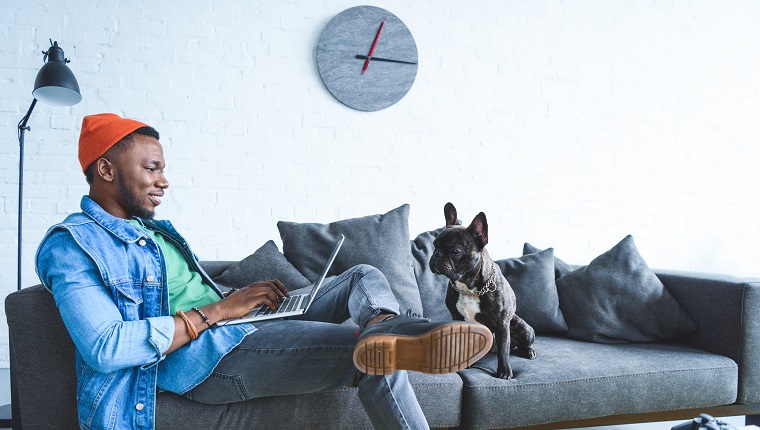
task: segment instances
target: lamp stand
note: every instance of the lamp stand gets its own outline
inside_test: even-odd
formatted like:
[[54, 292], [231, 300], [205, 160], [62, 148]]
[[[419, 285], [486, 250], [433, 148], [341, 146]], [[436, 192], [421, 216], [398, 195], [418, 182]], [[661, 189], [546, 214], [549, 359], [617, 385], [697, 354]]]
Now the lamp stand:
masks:
[[[23, 189], [24, 161], [24, 137], [26, 131], [30, 131], [30, 127], [27, 124], [38, 99], [34, 98], [26, 114], [21, 120], [18, 125], [19, 157], [19, 185], [18, 208], [18, 229], [17, 234], [18, 238], [17, 249], [17, 290], [22, 290], [22, 247], [23, 225]], [[20, 409], [18, 395], [18, 390], [16, 381], [13, 362], [14, 362], [13, 343], [9, 338], [10, 379], [11, 391], [11, 413], [10, 422], [5, 419], [0, 420], [0, 425], [10, 426], [15, 430], [21, 428], [20, 417]]]
[[24, 136], [26, 131], [31, 131], [27, 124], [38, 99], [34, 98], [26, 114], [18, 124], [18, 137], [20, 149], [19, 160], [19, 186], [18, 209], [18, 229], [17, 233], [18, 237], [17, 252], [17, 290], [21, 290], [22, 286], [22, 252], [23, 200], [23, 185], [24, 163]]

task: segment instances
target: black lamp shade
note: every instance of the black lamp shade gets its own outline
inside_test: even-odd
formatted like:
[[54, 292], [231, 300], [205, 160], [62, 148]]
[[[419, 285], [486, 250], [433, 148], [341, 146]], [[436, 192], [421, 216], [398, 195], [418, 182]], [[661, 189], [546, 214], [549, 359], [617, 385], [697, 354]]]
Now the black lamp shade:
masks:
[[67, 106], [74, 105], [80, 102], [82, 98], [77, 80], [66, 64], [63, 51], [57, 44], [57, 43], [48, 50], [48, 60], [39, 71], [35, 80], [34, 89], [32, 93], [33, 97], [47, 104], [59, 106]]

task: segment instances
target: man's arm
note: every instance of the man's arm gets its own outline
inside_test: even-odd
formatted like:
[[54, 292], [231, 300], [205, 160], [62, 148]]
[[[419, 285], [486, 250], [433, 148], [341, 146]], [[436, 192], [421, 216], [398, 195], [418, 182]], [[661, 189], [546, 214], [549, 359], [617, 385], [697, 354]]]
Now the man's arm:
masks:
[[174, 318], [169, 316], [149, 318], [135, 321], [124, 321], [109, 291], [105, 286], [95, 263], [77, 244], [68, 231], [59, 230], [47, 237], [38, 252], [38, 271], [41, 281], [52, 291], [63, 320], [79, 352], [87, 363], [93, 368], [106, 373], [125, 368], [154, 365], [160, 361], [164, 353], [170, 346], [174, 337], [176, 324]]

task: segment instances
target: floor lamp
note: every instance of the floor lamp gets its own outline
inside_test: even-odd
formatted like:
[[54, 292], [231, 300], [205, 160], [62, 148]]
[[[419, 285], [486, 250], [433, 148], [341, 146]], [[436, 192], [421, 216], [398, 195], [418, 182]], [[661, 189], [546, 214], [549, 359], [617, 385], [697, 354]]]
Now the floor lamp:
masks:
[[22, 245], [23, 185], [24, 161], [24, 138], [25, 132], [30, 130], [27, 124], [38, 100], [44, 103], [57, 106], [70, 106], [79, 103], [82, 98], [77, 81], [74, 75], [66, 65], [70, 61], [64, 57], [64, 51], [59, 47], [57, 42], [51, 41], [51, 46], [47, 52], [43, 52], [43, 60], [44, 64], [39, 71], [35, 80], [34, 90], [32, 92], [33, 100], [26, 114], [18, 124], [18, 139], [20, 147], [19, 162], [19, 187], [18, 210], [18, 243], [17, 290], [22, 289]]
[[[77, 80], [66, 64], [70, 61], [65, 58], [63, 50], [59, 47], [57, 42], [51, 41], [51, 45], [47, 52], [43, 52], [43, 64], [36, 77], [33, 92], [32, 90], [33, 100], [26, 114], [18, 124], [18, 139], [20, 147], [19, 158], [19, 187], [18, 208], [17, 281], [17, 290], [22, 289], [22, 237], [24, 151], [24, 134], [31, 129], [27, 124], [38, 100], [44, 103], [57, 106], [70, 106], [79, 103], [82, 98]], [[20, 428], [18, 399], [13, 366], [12, 342], [10, 342], [11, 382], [11, 423], [7, 423], [7, 420], [0, 420], [0, 426], [12, 424], [13, 428]]]

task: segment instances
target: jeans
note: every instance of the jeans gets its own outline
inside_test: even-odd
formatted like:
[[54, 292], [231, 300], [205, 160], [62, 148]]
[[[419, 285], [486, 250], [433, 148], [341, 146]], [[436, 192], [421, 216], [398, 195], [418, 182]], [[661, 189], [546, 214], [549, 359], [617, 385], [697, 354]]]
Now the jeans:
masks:
[[335, 389], [346, 385], [358, 387], [358, 396], [375, 428], [402, 429], [427, 429], [428, 425], [409, 382], [406, 372], [400, 370], [389, 376], [364, 375], [355, 368], [352, 358], [360, 329], [354, 326], [340, 324], [349, 318], [362, 329], [371, 318], [382, 312], [398, 314], [399, 307], [383, 274], [372, 266], [360, 265], [345, 272], [323, 286], [306, 314], [295, 318], [256, 323], [257, 331], [245, 337], [242, 343], [223, 358], [208, 378], [185, 396], [200, 403], [219, 404], [241, 401], [268, 396], [310, 393]]

